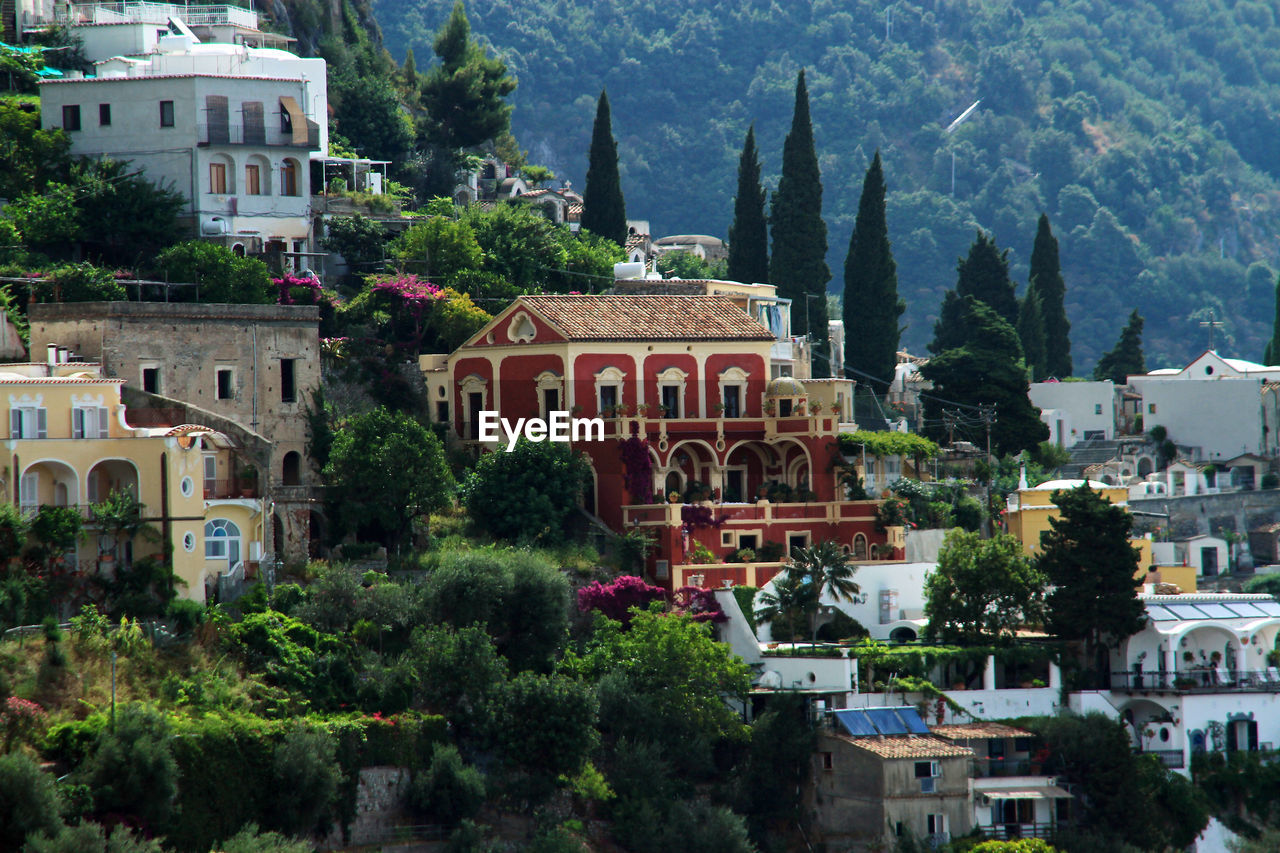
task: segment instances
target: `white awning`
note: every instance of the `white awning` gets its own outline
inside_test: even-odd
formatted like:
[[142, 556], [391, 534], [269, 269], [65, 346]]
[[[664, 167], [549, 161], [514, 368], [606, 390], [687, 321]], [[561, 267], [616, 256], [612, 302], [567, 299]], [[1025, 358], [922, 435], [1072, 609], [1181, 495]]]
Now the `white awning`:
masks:
[[986, 789], [975, 791], [990, 799], [1070, 799], [1072, 795], [1058, 786], [1050, 786], [1041, 788], [995, 789]]

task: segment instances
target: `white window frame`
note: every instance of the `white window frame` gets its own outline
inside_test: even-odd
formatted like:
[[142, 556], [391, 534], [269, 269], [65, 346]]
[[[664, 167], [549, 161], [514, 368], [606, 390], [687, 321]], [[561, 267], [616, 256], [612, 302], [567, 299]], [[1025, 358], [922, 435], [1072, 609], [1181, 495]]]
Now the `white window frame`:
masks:
[[567, 411], [568, 407], [566, 399], [564, 377], [552, 371], [548, 370], [538, 375], [535, 380], [538, 405], [541, 417], [545, 420], [550, 418], [551, 412], [546, 405], [545, 392], [552, 390], [557, 392], [559, 408], [554, 411]]
[[725, 369], [719, 375], [719, 402], [726, 407], [720, 414], [721, 418], [727, 416], [727, 401], [726, 389], [735, 386], [738, 390], [738, 409], [737, 418], [741, 418], [746, 416], [747, 393], [748, 381], [750, 374], [741, 368], [736, 366]]
[[75, 405], [71, 411], [71, 433], [73, 439], [96, 439], [109, 437], [109, 409], [104, 406], [95, 406]]
[[945, 813], [931, 813], [926, 815], [925, 826], [926, 834], [932, 836], [947, 834], [947, 822]]
[[26, 404], [11, 406], [10, 411], [10, 439], [43, 439], [48, 438], [47, 410], [44, 406]]
[[240, 539], [241, 535], [238, 525], [228, 519], [216, 518], [205, 522], [205, 560], [220, 560], [224, 561], [228, 559], [228, 545], [232, 539]]
[[597, 411], [603, 414], [604, 403], [602, 397], [602, 388], [611, 387], [615, 389], [616, 400], [615, 406], [623, 406], [623, 388], [626, 377], [626, 373], [614, 366], [609, 366], [594, 375], [595, 396]]
[[680, 411], [673, 414], [667, 414], [661, 416], [670, 419], [679, 419], [690, 416], [686, 414], [687, 405], [685, 394], [688, 374], [676, 367], [670, 367], [658, 374], [656, 383], [658, 391], [657, 396], [657, 404], [660, 408], [663, 404], [663, 389], [667, 387], [675, 387], [677, 391], [676, 398]]

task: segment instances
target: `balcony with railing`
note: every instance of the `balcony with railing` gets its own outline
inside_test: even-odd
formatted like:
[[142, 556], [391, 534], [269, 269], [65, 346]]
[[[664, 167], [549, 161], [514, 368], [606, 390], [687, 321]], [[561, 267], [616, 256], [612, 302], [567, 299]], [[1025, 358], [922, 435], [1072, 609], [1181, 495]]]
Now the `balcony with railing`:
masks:
[[258, 479], [247, 478], [208, 479], [204, 480], [204, 500], [253, 499], [259, 496]]
[[1111, 674], [1111, 690], [1131, 693], [1138, 692], [1212, 693], [1233, 692], [1280, 692], [1280, 669], [1272, 667], [1265, 670], [1231, 670], [1223, 668], [1199, 668], [1177, 671], [1120, 672]]
[[197, 124], [198, 144], [203, 147], [214, 145], [280, 147], [319, 150], [319, 126], [314, 122], [308, 119], [305, 138], [296, 138], [292, 130], [284, 130], [269, 120], [262, 124], [238, 122], [202, 122]]
[[134, 23], [165, 24], [172, 18], [180, 19], [190, 26], [233, 26], [248, 29], [258, 29], [258, 15], [250, 9], [232, 5], [191, 5], [147, 2], [123, 2], [77, 3], [64, 6], [55, 5], [54, 18], [58, 23], [74, 24]]
[[1053, 822], [1003, 823], [980, 825], [975, 828], [984, 838], [998, 840], [1014, 840], [1022, 838], [1047, 838], [1051, 836], [1058, 826]]

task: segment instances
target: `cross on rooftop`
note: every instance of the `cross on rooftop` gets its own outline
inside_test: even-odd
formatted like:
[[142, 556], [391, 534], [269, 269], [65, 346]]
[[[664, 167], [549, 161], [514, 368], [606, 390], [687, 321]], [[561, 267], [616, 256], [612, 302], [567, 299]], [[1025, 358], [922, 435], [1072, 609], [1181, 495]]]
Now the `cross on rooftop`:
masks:
[[1201, 321], [1198, 325], [1202, 328], [1208, 328], [1209, 342], [1208, 348], [1212, 351], [1215, 347], [1215, 330], [1220, 327], [1225, 326], [1224, 322], [1215, 320], [1215, 310], [1211, 308], [1209, 314], [1209, 319], [1206, 321]]

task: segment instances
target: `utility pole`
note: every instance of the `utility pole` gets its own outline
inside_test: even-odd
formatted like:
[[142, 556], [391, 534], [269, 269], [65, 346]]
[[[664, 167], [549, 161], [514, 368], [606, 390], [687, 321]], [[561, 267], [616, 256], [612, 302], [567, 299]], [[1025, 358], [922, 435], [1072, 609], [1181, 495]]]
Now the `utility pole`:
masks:
[[942, 414], [944, 425], [948, 434], [948, 444], [953, 447], [955, 443], [954, 435], [955, 429], [958, 423], [960, 413], [958, 409], [945, 409]]
[[991, 446], [991, 435], [992, 427], [996, 421], [996, 406], [992, 404], [979, 404], [979, 415], [986, 428], [986, 455], [988, 475], [987, 482], [987, 502], [989, 514], [995, 510], [992, 504], [992, 480], [995, 466], [992, 459]]

